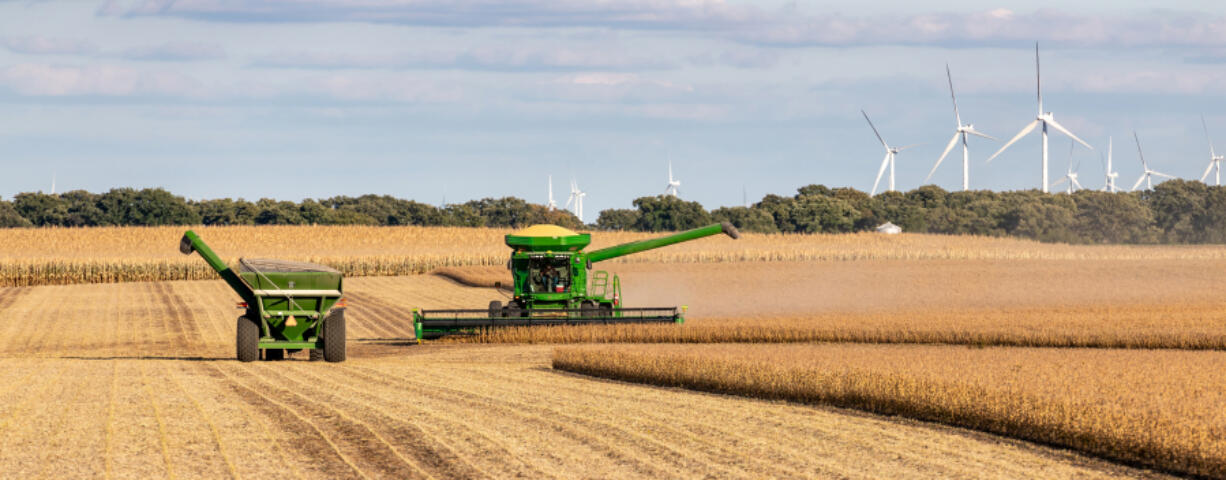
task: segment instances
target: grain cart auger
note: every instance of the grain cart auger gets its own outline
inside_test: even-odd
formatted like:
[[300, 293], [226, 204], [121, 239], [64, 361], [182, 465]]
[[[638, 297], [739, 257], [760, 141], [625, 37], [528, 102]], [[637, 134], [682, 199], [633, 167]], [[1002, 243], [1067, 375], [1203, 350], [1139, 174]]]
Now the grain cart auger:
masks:
[[190, 229], [181, 239], [180, 250], [183, 254], [198, 253], [243, 300], [238, 306], [246, 311], [237, 321], [236, 348], [238, 361], [247, 362], [258, 360], [262, 351], [266, 360], [282, 360], [287, 351], [310, 349], [310, 360], [344, 361], [346, 356], [344, 306], [341, 272], [329, 267], [309, 263], [263, 259], [240, 259], [238, 274], [226, 264]]
[[459, 310], [414, 310], [415, 333], [418, 339], [428, 339], [456, 333], [476, 333], [487, 328], [517, 326], [671, 322], [683, 323], [686, 307], [646, 308], [625, 308], [622, 304], [620, 279], [603, 271], [590, 271], [594, 263], [610, 259], [722, 233], [737, 239], [740, 233], [729, 223], [725, 222], [657, 238], [633, 242], [588, 252], [582, 250], [591, 242], [590, 234], [581, 234], [553, 225], [535, 225], [507, 235], [504, 242], [513, 249], [508, 265], [513, 279], [513, 298], [504, 306], [499, 300], [491, 301], [487, 309]]

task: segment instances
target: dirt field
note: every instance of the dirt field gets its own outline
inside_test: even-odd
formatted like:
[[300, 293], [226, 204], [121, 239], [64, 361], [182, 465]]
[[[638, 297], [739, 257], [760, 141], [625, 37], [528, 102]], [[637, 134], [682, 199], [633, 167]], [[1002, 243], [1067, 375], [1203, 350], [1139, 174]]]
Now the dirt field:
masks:
[[238, 364], [233, 359], [234, 295], [219, 281], [86, 285], [0, 289], [0, 433], [0, 477], [183, 478], [249, 477], [276, 475], [309, 478], [502, 477], [608, 478], [627, 477], [1036, 478], [1139, 476], [1143, 472], [999, 437], [836, 410], [610, 382], [550, 370], [550, 346], [413, 345], [406, 311], [413, 306], [464, 307], [489, 301], [492, 290], [467, 288], [435, 275], [348, 279], [351, 361], [335, 365], [293, 360], [276, 363]]

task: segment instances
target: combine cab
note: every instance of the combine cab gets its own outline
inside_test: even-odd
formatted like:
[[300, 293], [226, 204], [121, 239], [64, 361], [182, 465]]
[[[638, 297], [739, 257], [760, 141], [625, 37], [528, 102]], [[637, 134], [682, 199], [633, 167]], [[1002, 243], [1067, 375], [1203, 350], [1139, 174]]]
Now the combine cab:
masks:
[[646, 308], [623, 308], [619, 278], [604, 271], [591, 271], [594, 263], [622, 256], [722, 233], [735, 239], [740, 237], [735, 227], [725, 222], [654, 239], [639, 241], [588, 252], [582, 250], [590, 244], [590, 234], [581, 234], [553, 225], [535, 225], [507, 235], [505, 242], [513, 250], [508, 265], [513, 279], [513, 298], [506, 304], [492, 300], [487, 309], [453, 310], [414, 310], [415, 334], [419, 340], [460, 333], [476, 333], [487, 328], [515, 326], [683, 322], [686, 307]]

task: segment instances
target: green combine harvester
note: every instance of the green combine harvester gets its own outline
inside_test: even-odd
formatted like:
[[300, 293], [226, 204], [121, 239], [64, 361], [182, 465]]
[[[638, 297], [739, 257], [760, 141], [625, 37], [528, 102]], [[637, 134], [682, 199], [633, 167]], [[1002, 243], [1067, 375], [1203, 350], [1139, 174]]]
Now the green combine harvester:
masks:
[[683, 323], [686, 307], [646, 308], [626, 308], [622, 304], [620, 279], [603, 271], [591, 271], [593, 263], [722, 233], [734, 239], [739, 238], [739, 232], [729, 223], [725, 222], [653, 239], [633, 242], [588, 252], [582, 251], [592, 241], [589, 233], [580, 234], [555, 225], [537, 225], [506, 235], [505, 242], [513, 250], [508, 264], [513, 280], [513, 296], [506, 305], [497, 300], [491, 301], [487, 309], [455, 310], [413, 310], [416, 339], [431, 339], [450, 334], [473, 334], [489, 328], [519, 326], [672, 322]]
[[240, 259], [238, 274], [226, 264], [190, 229], [181, 239], [180, 251], [187, 256], [196, 251], [243, 300], [238, 306], [246, 311], [237, 319], [236, 348], [238, 361], [247, 362], [259, 360], [262, 352], [265, 360], [282, 360], [287, 352], [310, 349], [310, 360], [344, 361], [346, 357], [346, 330], [341, 272], [329, 267], [309, 263], [262, 259]]

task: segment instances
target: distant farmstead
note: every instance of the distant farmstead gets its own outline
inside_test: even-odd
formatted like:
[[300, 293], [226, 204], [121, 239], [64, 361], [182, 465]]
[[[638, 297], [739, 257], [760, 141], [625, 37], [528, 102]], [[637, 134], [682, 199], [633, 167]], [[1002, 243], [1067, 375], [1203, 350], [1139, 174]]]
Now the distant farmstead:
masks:
[[884, 234], [898, 234], [902, 232], [902, 228], [890, 222], [888, 222], [883, 224], [876, 227], [876, 232]]

